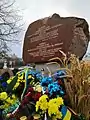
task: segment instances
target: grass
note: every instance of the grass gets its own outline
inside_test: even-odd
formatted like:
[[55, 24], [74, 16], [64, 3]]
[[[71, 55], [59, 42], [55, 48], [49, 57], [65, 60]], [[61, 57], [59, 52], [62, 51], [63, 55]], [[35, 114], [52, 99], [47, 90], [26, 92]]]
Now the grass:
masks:
[[[90, 120], [90, 65], [86, 62], [82, 60], [80, 62], [79, 60], [75, 55], [71, 55], [68, 59], [66, 56], [62, 51], [63, 57], [63, 59], [61, 59], [57, 57], [50, 60], [51, 61], [55, 60], [59, 60], [60, 63], [56, 63], [60, 66], [60, 69], [62, 69], [66, 70], [66, 72], [65, 85], [66, 91], [69, 97], [71, 108], [77, 113], [81, 113], [85, 115], [86, 119], [86, 120]], [[51, 63], [53, 63], [52, 61]]]

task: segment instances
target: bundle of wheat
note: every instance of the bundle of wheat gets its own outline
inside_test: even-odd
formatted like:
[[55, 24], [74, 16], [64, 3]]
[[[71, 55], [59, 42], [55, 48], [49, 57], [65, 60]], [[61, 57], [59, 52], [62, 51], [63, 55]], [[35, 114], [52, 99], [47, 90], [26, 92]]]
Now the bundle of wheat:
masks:
[[69, 57], [68, 59], [67, 57], [62, 51], [62, 53], [64, 57], [64, 59], [62, 60], [59, 58], [54, 58], [49, 61], [57, 59], [60, 61], [60, 69], [62, 69], [66, 70], [66, 74], [67, 72], [66, 77], [64, 82], [66, 90], [66, 91], [69, 97], [71, 108], [77, 113], [81, 113], [85, 115], [86, 119], [86, 120], [90, 120], [90, 68], [89, 64], [85, 61], [81, 60], [80, 62], [79, 60], [75, 55], [71, 55], [70, 59]]

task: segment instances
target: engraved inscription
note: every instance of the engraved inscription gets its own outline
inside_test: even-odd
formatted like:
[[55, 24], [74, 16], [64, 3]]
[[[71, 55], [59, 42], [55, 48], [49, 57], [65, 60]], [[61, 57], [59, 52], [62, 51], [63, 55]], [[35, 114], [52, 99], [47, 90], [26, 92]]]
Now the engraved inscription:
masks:
[[[33, 48], [28, 50], [30, 56], [31, 55], [33, 57], [38, 57], [39, 56], [43, 57], [54, 56], [56, 52], [57, 52], [62, 49], [62, 47], [63, 43], [50, 44], [50, 43], [43, 42], [41, 43], [37, 46], [35, 47], [37, 48]], [[61, 47], [60, 48], [60, 46], [61, 46]]]
[[57, 38], [59, 34], [58, 30], [58, 26], [59, 27], [63, 24], [57, 24], [59, 25], [55, 25], [51, 27], [50, 26], [46, 26], [44, 25], [37, 30], [34, 34], [28, 36], [30, 44], [33, 44], [37, 42], [37, 44], [33, 49], [33, 47], [29, 49], [28, 50], [29, 55], [33, 57], [33, 58], [40, 57], [42, 58], [40, 59], [43, 59], [49, 56], [53, 57], [55, 54], [56, 53], [60, 50], [61, 50], [61, 46], [64, 44], [62, 42], [60, 43], [61, 42], [57, 43], [55, 41], [55, 44], [51, 43], [53, 42], [49, 43], [48, 44], [48, 40], [51, 40]]
[[42, 41], [40, 40], [44, 41], [58, 37], [58, 33], [59, 35], [58, 31], [58, 27], [59, 27], [63, 24], [59, 24], [51, 27], [49, 26], [45, 26], [45, 25], [40, 28], [33, 34], [27, 37], [30, 39], [30, 43], [32, 43], [38, 41]]

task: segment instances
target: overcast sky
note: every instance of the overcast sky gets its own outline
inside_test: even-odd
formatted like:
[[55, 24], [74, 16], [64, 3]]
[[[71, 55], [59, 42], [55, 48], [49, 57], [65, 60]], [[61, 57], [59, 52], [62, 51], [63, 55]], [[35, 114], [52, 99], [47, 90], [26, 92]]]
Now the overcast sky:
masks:
[[[90, 0], [16, 0], [16, 6], [22, 11], [23, 15], [23, 19], [25, 23], [25, 30], [26, 30], [29, 24], [35, 20], [37, 20], [37, 19], [52, 15], [54, 13], [59, 13], [61, 17], [62, 16], [71, 16], [82, 17], [86, 19], [90, 26]], [[18, 46], [13, 47], [13, 51], [17, 53], [15, 54], [21, 57], [22, 57], [22, 47], [17, 45]], [[24, 32], [21, 38], [23, 41], [24, 37], [25, 32]], [[90, 49], [89, 47], [88, 52]]]

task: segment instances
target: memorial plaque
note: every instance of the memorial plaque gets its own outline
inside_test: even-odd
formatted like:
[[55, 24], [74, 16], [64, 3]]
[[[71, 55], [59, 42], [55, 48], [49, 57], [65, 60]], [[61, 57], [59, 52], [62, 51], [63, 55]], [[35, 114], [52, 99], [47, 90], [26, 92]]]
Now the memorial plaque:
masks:
[[40, 19], [30, 24], [26, 32], [24, 41], [23, 52], [23, 59], [25, 63], [37, 63], [48, 62], [49, 59], [56, 57], [62, 57], [62, 55], [60, 52], [60, 50], [67, 54], [67, 55], [73, 53], [71, 54], [75, 54], [80, 58], [82, 58], [86, 52], [88, 46], [89, 38], [89, 32], [88, 25], [86, 21], [86, 20], [80, 18], [72, 17], [68, 17], [64, 18], [59, 16], [58, 14], [54, 14], [50, 17], [47, 17], [43, 19]]

